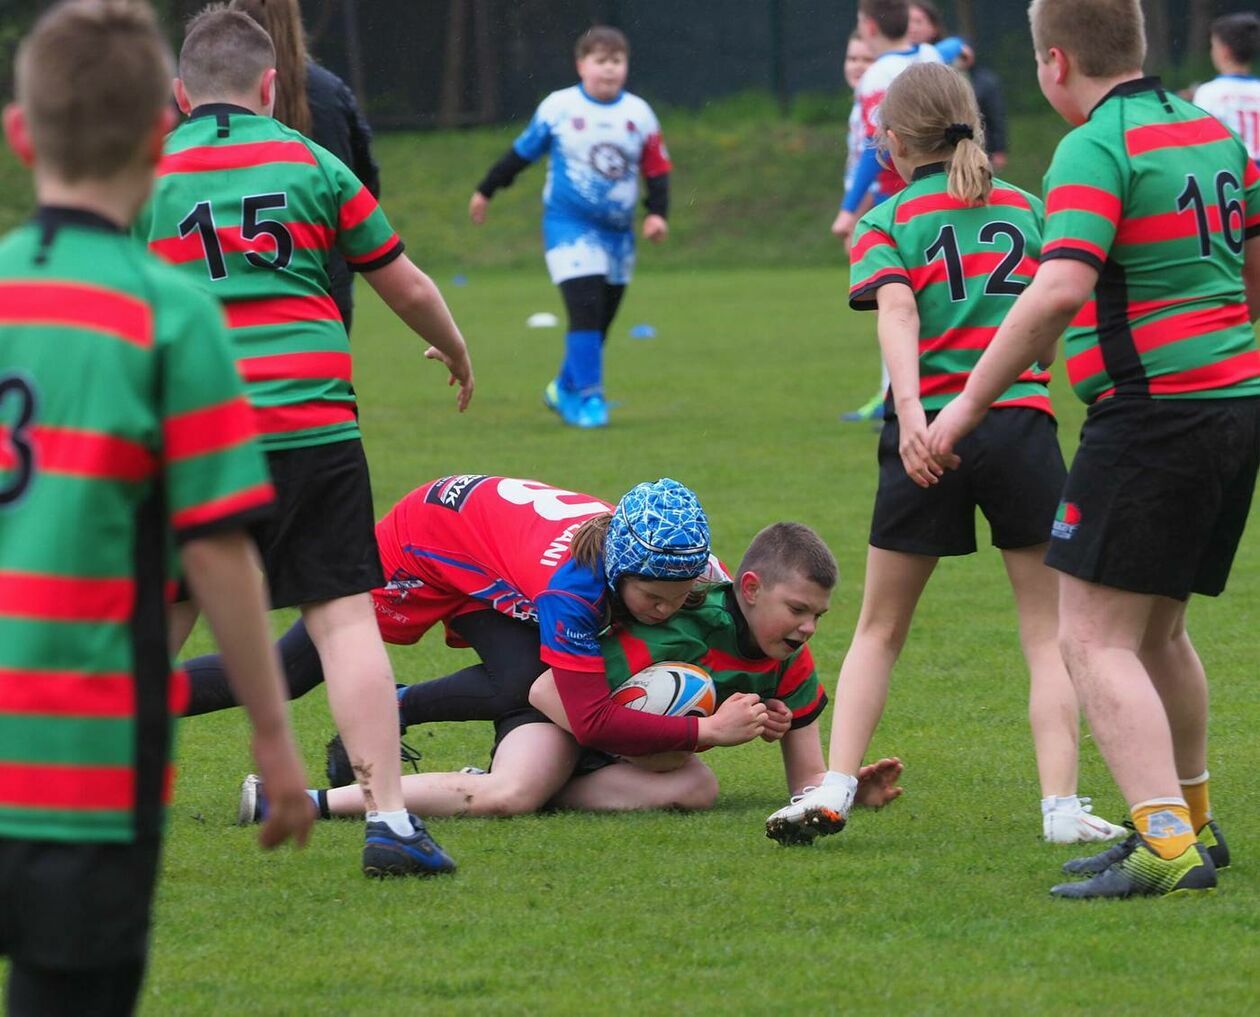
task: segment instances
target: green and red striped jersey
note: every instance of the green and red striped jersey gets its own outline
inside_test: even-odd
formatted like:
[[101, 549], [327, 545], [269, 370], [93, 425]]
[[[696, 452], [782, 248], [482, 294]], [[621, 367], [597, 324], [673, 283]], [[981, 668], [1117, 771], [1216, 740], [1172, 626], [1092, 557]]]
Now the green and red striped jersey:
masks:
[[274, 496], [250, 410], [233, 364], [221, 310], [211, 298], [106, 220], [82, 210], [43, 208], [34, 220], [0, 240], [0, 837], [42, 840], [124, 842], [159, 830], [170, 785], [171, 714], [179, 714], [186, 687], [182, 673], [172, 674], [166, 643], [165, 592], [173, 572], [173, 543], [243, 526], [267, 513]]
[[1076, 393], [1086, 404], [1110, 397], [1193, 399], [1260, 395], [1260, 354], [1249, 318], [1242, 275], [1244, 241], [1260, 232], [1260, 174], [1239, 139], [1209, 114], [1165, 90], [1157, 78], [1143, 78], [1118, 85], [1092, 111], [1088, 121], [1062, 139], [1044, 181], [1047, 211], [1043, 260], [1072, 257], [1100, 271], [1094, 294], [1072, 323], [1065, 337], [1067, 370]]
[[[1042, 204], [1038, 198], [997, 179], [986, 205], [970, 205], [949, 195], [945, 163], [920, 166], [908, 187], [869, 211], [857, 225], [851, 257], [850, 306], [857, 310], [877, 309], [877, 288], [892, 282], [910, 286], [914, 292], [919, 318], [919, 397], [925, 411], [940, 410], [962, 391], [969, 376], [1017, 297], [1026, 288], [1036, 270], [1041, 247]], [[1049, 373], [1034, 363], [993, 404], [999, 407], [1024, 406], [1053, 414], [1048, 391]]]
[[712, 585], [700, 606], [685, 608], [660, 624], [648, 625], [633, 621], [615, 628], [600, 639], [609, 689], [616, 689], [641, 670], [657, 662], [676, 661], [700, 665], [713, 677], [718, 704], [738, 692], [750, 693], [783, 701], [793, 713], [792, 728], [804, 727], [818, 718], [827, 705], [826, 693], [818, 679], [809, 646], [803, 646], [783, 662], [764, 655], [753, 640], [729, 582]]
[[224, 304], [239, 367], [268, 450], [312, 446], [359, 436], [348, 338], [331, 293], [325, 262], [334, 246], [355, 270], [368, 271], [383, 267], [402, 254], [403, 246], [375, 199], [347, 167], [326, 150], [274, 120], [235, 106], [217, 104], [200, 107], [168, 137], [151, 199], [136, 223], [135, 232], [157, 255], [201, 282]]

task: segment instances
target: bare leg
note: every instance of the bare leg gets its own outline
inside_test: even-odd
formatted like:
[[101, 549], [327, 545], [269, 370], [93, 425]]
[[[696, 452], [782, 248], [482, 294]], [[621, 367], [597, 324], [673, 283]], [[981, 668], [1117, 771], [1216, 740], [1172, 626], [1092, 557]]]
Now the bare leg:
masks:
[[1178, 777], [1189, 780], [1207, 770], [1207, 726], [1209, 710], [1209, 697], [1206, 674], [1185, 628], [1186, 603], [1164, 598], [1156, 598], [1139, 655], [1162, 702], [1170, 725]]
[[1129, 806], [1155, 799], [1180, 799], [1170, 726], [1164, 705], [1139, 655], [1158, 598], [1091, 583], [1065, 574], [1060, 575], [1061, 650], [1096, 741]]
[[1029, 719], [1033, 737], [1042, 797], [1075, 795], [1077, 791], [1080, 711], [1076, 693], [1060, 652], [1058, 637], [1058, 573], [1044, 564], [1045, 545], [1002, 552], [1018, 609], [1021, 643], [1030, 674]]
[[367, 811], [395, 812], [404, 808], [398, 747], [398, 711], [391, 668], [368, 593], [303, 606], [302, 615], [309, 635], [318, 650], [328, 692], [330, 708], [362, 790]]
[[171, 658], [177, 658], [193, 629], [199, 616], [199, 609], [195, 601], [190, 599], [169, 605], [167, 615], [168, 645]]
[[[508, 816], [532, 813], [544, 806], [570, 778], [580, 750], [571, 736], [549, 723], [525, 724], [510, 732], [498, 746], [490, 772], [486, 774], [436, 773], [407, 774], [401, 782], [408, 810], [422, 816]], [[335, 816], [358, 816], [364, 812], [364, 798], [358, 784], [328, 791], [329, 810]]]
[[599, 812], [657, 809], [706, 810], [712, 807], [718, 795], [718, 782], [711, 770], [694, 753], [684, 765], [667, 772], [652, 772], [627, 762], [614, 763], [590, 774], [571, 779], [550, 802], [555, 808]]
[[939, 559], [933, 557], [907, 554], [870, 547], [868, 551], [867, 570], [861, 611], [854, 636], [841, 668], [837, 684], [828, 765], [831, 770], [856, 776], [869, 743], [884, 709], [893, 666], [905, 642], [916, 605]]

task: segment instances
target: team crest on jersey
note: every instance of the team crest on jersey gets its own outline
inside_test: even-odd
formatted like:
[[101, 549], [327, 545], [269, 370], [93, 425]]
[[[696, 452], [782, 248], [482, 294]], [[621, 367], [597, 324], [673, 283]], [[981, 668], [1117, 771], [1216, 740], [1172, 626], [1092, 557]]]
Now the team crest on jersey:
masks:
[[635, 123], [631, 120], [627, 120], [626, 124], [626, 128], [628, 132], [632, 134], [636, 133], [637, 129]]
[[586, 125], [585, 119], [582, 117], [573, 117], [571, 122], [574, 129], [578, 131], [584, 130]]
[[603, 177], [614, 180], [619, 180], [626, 176], [628, 168], [628, 159], [622, 150], [614, 144], [605, 142], [593, 146], [590, 153], [590, 161], [593, 168]]
[[1068, 540], [1072, 539], [1081, 522], [1082, 514], [1079, 507], [1076, 503], [1068, 501], [1061, 501], [1052, 528], [1052, 536], [1057, 539]]
[[460, 511], [464, 502], [479, 485], [490, 478], [485, 475], [456, 475], [442, 478], [433, 483], [425, 497], [425, 503], [442, 506], [456, 512]]

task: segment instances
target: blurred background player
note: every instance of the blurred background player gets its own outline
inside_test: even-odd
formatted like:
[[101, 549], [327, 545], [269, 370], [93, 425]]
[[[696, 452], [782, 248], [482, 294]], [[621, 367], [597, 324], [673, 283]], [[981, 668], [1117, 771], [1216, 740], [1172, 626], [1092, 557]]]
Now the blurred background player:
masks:
[[[405, 323], [435, 345], [426, 355], [442, 360], [460, 386], [459, 409], [471, 399], [474, 383], [466, 346], [434, 283], [410, 262], [374, 197], [338, 159], [270, 116], [277, 93], [274, 50], [268, 34], [248, 15], [219, 7], [206, 9], [189, 23], [180, 57], [175, 99], [189, 118], [168, 137], [152, 199], [138, 220], [136, 232], [154, 251], [223, 301], [238, 363], [264, 442], [280, 505], [278, 517], [256, 530], [275, 607], [298, 606], [328, 674], [330, 707], [371, 800], [362, 866], [369, 876], [450, 871], [454, 864], [402, 808], [392, 673], [367, 592], [384, 583], [373, 537], [374, 516], [368, 471], [357, 421], [348, 338], [328, 288], [324, 252], [335, 243]], [[172, 646], [181, 647], [196, 617], [196, 603], [183, 601], [171, 611]]]
[[1034, 274], [1041, 247], [1041, 201], [991, 176], [973, 92], [961, 74], [937, 63], [910, 67], [891, 85], [881, 107], [882, 132], [893, 162], [909, 186], [863, 218], [854, 247], [850, 303], [855, 310], [877, 309], [880, 343], [892, 376], [892, 401], [879, 446], [880, 467], [861, 615], [838, 679], [827, 774], [820, 787], [768, 818], [768, 834], [788, 841], [811, 829], [824, 834], [843, 829], [862, 759], [885, 706], [892, 670], [908, 634], [917, 603], [941, 556], [974, 554], [976, 508], [989, 520], [994, 545], [1001, 549], [1019, 615], [1021, 642], [1031, 677], [1030, 715], [1041, 787], [1043, 836], [1053, 843], [1111, 840], [1125, 831], [1091, 814], [1089, 800], [1077, 798], [1079, 706], [1057, 644], [1057, 576], [1042, 563], [1065, 472], [1048, 391], [1049, 374], [1036, 363], [1026, 367], [997, 400], [991, 415], [964, 454], [967, 472], [946, 472], [926, 452], [927, 421], [957, 396], [990, 336]]
[[[172, 543], [212, 626], [253, 729], [253, 754], [273, 782], [278, 804], [260, 838], [264, 847], [307, 838], [310, 808], [292, 794], [304, 782], [285, 714], [276, 659], [269, 646], [264, 588], [246, 527], [269, 511], [274, 496], [222, 325], [221, 312], [203, 292], [136, 246], [125, 229], [150, 190], [169, 116], [170, 55], [147, 5], [113, 0], [60, 4], [39, 21], [18, 51], [15, 103], [4, 110], [5, 133], [19, 160], [32, 168], [39, 207], [34, 218], [0, 240], [0, 734], [0, 954], [10, 957], [4, 1009], [13, 1016], [132, 1013], [144, 974], [151, 906], [170, 787], [171, 715], [187, 694], [183, 674], [173, 673], [167, 649], [164, 593]], [[207, 433], [201, 423], [209, 414], [221, 426]]]
[[625, 91], [630, 46], [618, 29], [597, 25], [583, 34], [575, 45], [579, 84], [550, 94], [538, 107], [528, 127], [486, 175], [470, 199], [469, 216], [476, 225], [485, 222], [488, 204], [497, 189], [509, 186], [522, 170], [545, 154], [549, 155], [542, 227], [546, 262], [552, 281], [560, 288], [568, 318], [565, 353], [558, 376], [546, 386], [544, 401], [566, 424], [582, 428], [606, 427], [609, 417], [603, 374], [603, 346], [635, 266], [634, 218], [640, 172], [644, 176], [647, 190], [642, 235], [655, 243], [664, 240], [668, 231], [670, 161], [655, 114], [644, 99]]
[[1069, 380], [1089, 409], [1051, 534], [1047, 563], [1060, 572], [1060, 644], [1097, 744], [1129, 806], [1136, 832], [1121, 845], [1064, 867], [1088, 879], [1052, 887], [1055, 896], [1086, 899], [1212, 892], [1230, 856], [1211, 810], [1207, 766], [1208, 679], [1185, 626], [1189, 596], [1222, 594], [1246, 523], [1260, 464], [1260, 357], [1252, 324], [1260, 315], [1260, 173], [1236, 135], [1141, 71], [1147, 50], [1139, 0], [1032, 0], [1030, 14], [1040, 87], [1048, 102], [1074, 128], [1061, 140], [1045, 179], [1047, 214], [1042, 262], [1035, 278], [1007, 315], [964, 390], [933, 422], [928, 447], [939, 460], [956, 466], [955, 447], [1030, 358], [1049, 358], [1063, 331]]
[[1260, 164], [1260, 80], [1254, 76], [1253, 65], [1260, 53], [1260, 13], [1243, 12], [1223, 16], [1213, 21], [1211, 29], [1211, 61], [1220, 76], [1198, 87], [1194, 94], [1193, 102], [1207, 111], [1240, 136], [1252, 160]]
[[[880, 164], [876, 146], [879, 106], [890, 84], [906, 68], [920, 62], [940, 62], [940, 56], [931, 44], [910, 42], [909, 34], [909, 5], [907, 0], [860, 0], [858, 11], [858, 33], [866, 44], [874, 60], [859, 80], [854, 99], [860, 112], [864, 147], [851, 178], [846, 181], [846, 190], [841, 208], [832, 226], [832, 232], [845, 242], [846, 251], [850, 249], [852, 235], [860, 209], [869, 195], [876, 206], [906, 186], [891, 168]], [[844, 414], [842, 419], [852, 422], [882, 419], [889, 380], [886, 366], [881, 361], [881, 379], [879, 391], [857, 410]]]
[[[308, 53], [298, 0], [232, 0], [230, 7], [248, 14], [262, 25], [272, 39], [276, 51], [277, 91], [274, 119], [307, 136], [341, 160], [378, 201], [381, 191], [378, 165], [372, 153], [372, 131], [359, 108], [354, 93], [344, 81], [312, 59]], [[325, 253], [331, 294], [340, 312], [348, 334], [351, 330], [353, 311], [353, 277], [342, 253], [334, 246]]]
[[958, 36], [947, 36], [946, 26], [939, 8], [930, 0], [911, 0], [909, 37], [912, 42], [933, 44], [945, 63], [966, 74], [974, 89], [984, 132], [984, 145], [994, 171], [1001, 174], [1007, 165], [1007, 127], [1005, 102], [1003, 97], [1001, 80], [993, 70], [977, 63], [974, 47]]

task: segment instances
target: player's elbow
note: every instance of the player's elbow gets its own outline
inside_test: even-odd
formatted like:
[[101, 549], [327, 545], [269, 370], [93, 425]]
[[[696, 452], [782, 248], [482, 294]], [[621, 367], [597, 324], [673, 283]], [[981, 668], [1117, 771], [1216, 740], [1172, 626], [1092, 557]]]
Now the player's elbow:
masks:
[[1059, 259], [1043, 265], [1039, 268], [1031, 288], [1040, 309], [1057, 317], [1073, 317], [1092, 295], [1098, 279], [1098, 271], [1085, 263], [1073, 260]]

